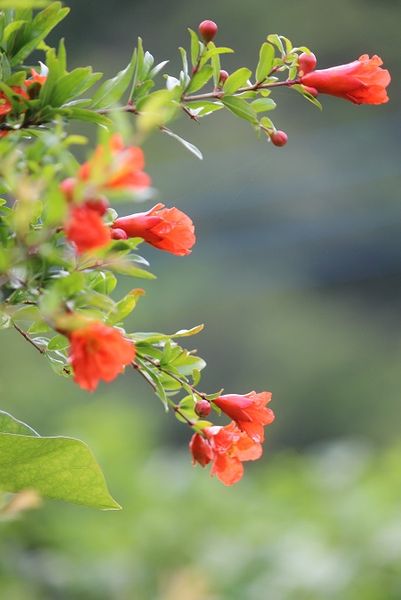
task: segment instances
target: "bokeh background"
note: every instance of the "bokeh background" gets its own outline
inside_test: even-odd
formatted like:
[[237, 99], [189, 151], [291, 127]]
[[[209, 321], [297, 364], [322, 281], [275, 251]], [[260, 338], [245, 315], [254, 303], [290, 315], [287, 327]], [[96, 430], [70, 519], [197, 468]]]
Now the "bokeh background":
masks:
[[174, 128], [201, 148], [206, 158], [199, 162], [172, 140], [156, 134], [145, 146], [148, 166], [161, 200], [187, 211], [197, 224], [198, 243], [191, 257], [180, 259], [147, 251], [159, 281], [146, 284], [147, 296], [134, 314], [131, 325], [138, 330], [170, 331], [204, 322], [208, 328], [193, 341], [208, 363], [202, 387], [240, 393], [272, 389], [277, 420], [270, 429], [263, 460], [247, 466], [246, 477], [234, 488], [226, 489], [200, 469], [192, 469], [187, 451], [188, 432], [167, 415], [145, 385], [131, 374], [89, 396], [52, 374], [33, 350], [11, 332], [2, 332], [0, 362], [1, 406], [45, 434], [62, 434], [80, 437], [90, 444], [105, 471], [113, 494], [125, 508], [119, 513], [106, 513], [50, 502], [16, 522], [1, 524], [0, 595], [8, 600], [111, 600], [278, 600], [285, 599], [398, 600], [401, 596], [401, 341], [400, 66], [399, 30], [401, 3], [397, 0], [321, 0], [164, 2], [160, 0], [71, 0], [72, 13], [57, 31], [66, 37], [71, 66], [90, 64], [109, 75], [127, 63], [137, 36], [143, 35], [145, 46], [160, 60], [172, 57], [168, 71], [173, 74], [178, 66], [176, 46], [187, 44], [186, 27], [210, 17], [220, 25], [219, 42], [238, 51], [224, 60], [225, 69], [256, 65], [258, 50], [267, 33], [278, 32], [315, 50], [321, 67], [348, 62], [365, 52], [381, 54], [393, 75], [389, 105], [359, 108], [334, 98], [325, 98], [323, 114], [288, 90], [278, 91], [280, 105], [273, 118], [287, 132], [291, 141], [281, 150], [257, 140], [248, 124], [218, 112], [199, 126], [181, 119]]

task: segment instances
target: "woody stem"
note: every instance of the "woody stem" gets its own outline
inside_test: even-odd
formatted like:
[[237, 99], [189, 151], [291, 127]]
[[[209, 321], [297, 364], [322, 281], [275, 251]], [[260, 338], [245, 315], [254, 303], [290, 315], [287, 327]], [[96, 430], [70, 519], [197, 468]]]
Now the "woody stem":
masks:
[[[233, 94], [230, 94], [230, 96], [237, 96], [246, 92], [257, 91], [263, 89], [268, 89], [278, 87], [290, 87], [293, 85], [301, 83], [299, 79], [295, 79], [293, 80], [289, 80], [266, 83], [257, 83], [253, 85], [240, 88]], [[216, 91], [200, 94], [183, 96], [182, 101], [187, 102], [198, 101], [208, 99], [220, 99], [225, 96], [223, 91], [215, 90]]]
[[24, 331], [14, 322], [13, 325], [14, 327], [26, 341], [27, 341], [39, 352], [43, 355], [44, 353], [45, 355], [45, 350], [34, 342], [34, 340]]

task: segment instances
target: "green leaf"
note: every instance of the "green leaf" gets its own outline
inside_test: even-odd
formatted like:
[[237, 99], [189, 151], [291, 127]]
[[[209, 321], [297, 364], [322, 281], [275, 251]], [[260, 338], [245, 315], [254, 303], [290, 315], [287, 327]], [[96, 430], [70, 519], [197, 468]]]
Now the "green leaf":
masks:
[[81, 95], [96, 83], [102, 75], [101, 73], [93, 73], [91, 67], [81, 67], [83, 68], [78, 68], [60, 78], [57, 82], [50, 98], [50, 105], [57, 107]]
[[275, 101], [270, 98], [258, 98], [251, 103], [252, 108], [256, 113], [269, 111], [275, 109], [277, 105], [276, 105]]
[[11, 65], [15, 66], [22, 62], [38, 47], [40, 43], [60, 21], [64, 19], [69, 12], [69, 8], [62, 8], [61, 2], [54, 2], [36, 15], [32, 22], [27, 25], [25, 29], [22, 41], [17, 50], [13, 55], [11, 59]]
[[177, 94], [176, 90], [180, 88], [176, 88], [171, 90], [165, 89], [159, 90], [149, 95], [138, 104], [138, 108], [141, 114], [138, 116], [137, 123], [138, 129], [142, 132], [148, 133], [150, 130], [163, 125], [172, 118], [177, 110], [178, 106], [175, 101]]
[[256, 70], [256, 79], [258, 83], [264, 81], [269, 74], [272, 68], [275, 54], [273, 46], [269, 43], [265, 42], [261, 47], [260, 51], [259, 60]]
[[88, 446], [77, 439], [61, 437], [37, 437], [33, 435], [24, 435], [9, 433], [0, 433], [0, 488], [5, 491], [15, 493], [27, 489], [33, 489], [45, 497], [61, 500], [104, 510], [115, 510], [121, 508], [111, 496], [108, 490], [101, 470]]
[[203, 160], [203, 156], [200, 150], [194, 145], [178, 135], [172, 131], [168, 129], [165, 129], [164, 132], [165, 133], [171, 137], [172, 137], [178, 141], [188, 150], [198, 158], [198, 159]]
[[216, 111], [221, 110], [225, 106], [220, 102], [213, 102], [205, 100], [191, 102], [189, 106], [191, 110], [196, 110], [196, 117], [202, 117]]
[[59, 334], [58, 334], [52, 338], [49, 342], [47, 348], [49, 351], [64, 350], [69, 347], [69, 341], [67, 337], [63, 335]]
[[213, 67], [210, 65], [206, 65], [198, 71], [192, 78], [189, 87], [188, 85], [187, 93], [191, 93], [196, 91], [200, 89], [210, 80], [213, 75]]
[[73, 107], [69, 108], [65, 108], [57, 110], [54, 110], [55, 114], [61, 114], [66, 116], [69, 118], [92, 123], [108, 128], [112, 125], [112, 121], [107, 117], [103, 115], [97, 113], [91, 110], [77, 107]]
[[124, 320], [135, 308], [137, 304], [139, 298], [144, 294], [144, 290], [140, 289], [132, 289], [126, 296], [116, 303], [114, 308], [107, 320], [109, 324], [113, 325]]
[[149, 76], [150, 79], [154, 79], [164, 68], [168, 63], [170, 61], [166, 60], [164, 61], [163, 61], [158, 64], [150, 71]]
[[233, 53], [234, 51], [233, 49], [226, 47], [217, 47], [213, 45], [215, 44], [209, 43], [209, 48], [202, 57], [202, 58], [201, 64], [204, 64], [209, 60], [214, 57], [222, 54]]
[[228, 77], [223, 86], [223, 90], [225, 94], [230, 95], [236, 92], [240, 88], [246, 85], [252, 74], [251, 70], [244, 67], [235, 71]]
[[3, 433], [20, 434], [24, 435], [39, 436], [37, 432], [29, 426], [23, 422], [17, 419], [8, 413], [4, 411], [0, 411], [0, 432]]
[[301, 94], [301, 95], [315, 106], [321, 110], [323, 109], [322, 104], [311, 94], [305, 89], [303, 85], [300, 85], [296, 84], [291, 86], [291, 88]]
[[198, 36], [192, 29], [188, 28], [191, 40], [191, 60], [192, 66], [196, 65], [198, 61], [200, 53], [200, 42]]
[[267, 36], [267, 41], [277, 47], [282, 55], [285, 55], [285, 51], [284, 46], [281, 40], [279, 35], [275, 34], [271, 34]]
[[225, 106], [234, 114], [254, 124], [257, 124], [257, 117], [255, 112], [251, 106], [246, 101], [241, 98], [233, 96], [225, 96], [222, 100]]
[[0, 0], [0, 10], [7, 9], [16, 9], [37, 8], [41, 8], [46, 6], [50, 4], [50, 0]]
[[132, 277], [147, 279], [155, 279], [156, 277], [154, 274], [138, 267], [133, 264], [126, 261], [117, 262], [108, 264], [108, 268], [119, 274], [126, 275]]
[[125, 69], [121, 71], [114, 77], [102, 83], [102, 84], [93, 96], [91, 107], [95, 109], [106, 108], [111, 106], [119, 101], [127, 89], [133, 76], [136, 62], [136, 53], [134, 52], [130, 62]]

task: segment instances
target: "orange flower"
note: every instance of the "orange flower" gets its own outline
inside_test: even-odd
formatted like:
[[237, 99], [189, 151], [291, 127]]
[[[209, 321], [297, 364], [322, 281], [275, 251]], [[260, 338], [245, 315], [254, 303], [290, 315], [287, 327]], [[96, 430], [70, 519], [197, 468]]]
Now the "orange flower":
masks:
[[27, 88], [28, 86], [28, 88], [35, 83], [42, 85], [46, 82], [47, 76], [48, 75], [43, 75], [39, 73], [33, 68], [31, 70], [31, 76], [28, 80], [27, 78], [24, 83]]
[[195, 433], [192, 438], [189, 445], [193, 460], [193, 464], [199, 463], [203, 467], [212, 462], [211, 475], [216, 475], [219, 480], [225, 485], [230, 486], [237, 482], [242, 478], [244, 471], [242, 462], [256, 460], [261, 457], [263, 451], [260, 443], [255, 441], [239, 429], [233, 422], [224, 427], [214, 426], [203, 430], [203, 435]]
[[316, 70], [306, 74], [300, 78], [301, 83], [319, 93], [325, 93], [349, 100], [356, 104], [372, 104], [376, 105], [388, 102], [388, 98], [386, 88], [392, 80], [388, 70], [380, 68], [383, 63], [380, 57], [374, 55], [371, 59], [366, 53], [357, 60], [347, 64], [321, 70]]
[[108, 383], [124, 371], [124, 367], [132, 362], [135, 357], [135, 347], [133, 343], [124, 337], [119, 330], [96, 321], [88, 324], [69, 333], [70, 346], [69, 359], [74, 371], [74, 380], [80, 387], [89, 391], [94, 391], [101, 379]]
[[125, 147], [122, 138], [120, 134], [114, 134], [109, 141], [109, 150], [102, 145], [98, 146], [91, 159], [82, 165], [78, 173], [78, 177], [83, 181], [87, 181], [93, 177], [97, 178], [97, 182], [104, 190], [127, 189], [140, 190], [149, 187], [151, 183], [150, 177], [143, 171], [144, 165], [144, 156], [140, 147]]
[[140, 237], [153, 246], [179, 256], [188, 255], [196, 241], [193, 222], [186, 214], [176, 208], [165, 208], [164, 204], [159, 203], [147, 212], [139, 213], [116, 219], [112, 226], [113, 228], [124, 230], [128, 237]]
[[110, 242], [111, 238], [110, 228], [105, 225], [99, 213], [99, 211], [84, 204], [82, 205], [77, 205], [71, 208], [68, 220], [64, 228], [67, 239], [75, 245], [78, 253], [80, 254], [89, 250], [102, 247], [106, 245]]
[[274, 412], [265, 406], [271, 400], [272, 394], [269, 392], [255, 393], [254, 391], [245, 395], [223, 395], [213, 401], [217, 407], [221, 409], [224, 413], [237, 423], [238, 427], [256, 442], [264, 442], [264, 426], [271, 424], [274, 419]]
[[214, 456], [211, 472], [211, 476], [216, 475], [219, 480], [224, 484], [228, 486], [232, 485], [237, 482], [242, 478], [244, 471], [242, 462], [259, 459], [263, 452], [261, 444], [253, 440], [246, 434], [239, 430], [235, 423], [232, 423], [224, 427], [212, 427], [207, 430]]

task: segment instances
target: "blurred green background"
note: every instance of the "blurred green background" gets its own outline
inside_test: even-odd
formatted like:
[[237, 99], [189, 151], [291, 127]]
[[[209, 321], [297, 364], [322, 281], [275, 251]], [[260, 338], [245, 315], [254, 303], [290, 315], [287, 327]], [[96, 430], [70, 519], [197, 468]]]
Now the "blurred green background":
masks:
[[282, 150], [257, 140], [248, 124], [218, 113], [198, 125], [182, 120], [172, 127], [201, 148], [206, 159], [200, 163], [172, 140], [156, 134], [146, 145], [147, 167], [159, 192], [159, 200], [187, 211], [197, 224], [198, 243], [191, 257], [180, 259], [147, 250], [158, 282], [145, 283], [147, 294], [131, 320], [134, 329], [170, 331], [204, 322], [208, 328], [193, 341], [209, 365], [202, 382], [204, 390], [246, 393], [252, 389], [273, 391], [277, 420], [269, 430], [264, 459], [247, 467], [243, 482], [227, 490], [200, 469], [192, 469], [187, 451], [188, 432], [162, 411], [161, 405], [132, 373], [90, 396], [52, 374], [38, 355], [11, 332], [2, 333], [0, 369], [1, 407], [48, 435], [64, 434], [83, 438], [93, 448], [107, 476], [112, 492], [125, 508], [121, 513], [105, 513], [49, 502], [20, 521], [1, 525], [0, 596], [6, 599], [226, 600], [297, 599], [386, 600], [401, 599], [401, 440], [400, 436], [401, 328], [400, 81], [399, 31], [401, 4], [398, 0], [320, 0], [187, 2], [71, 0], [72, 13], [57, 31], [66, 37], [71, 66], [89, 64], [109, 75], [127, 63], [138, 34], [158, 60], [173, 57], [167, 71], [173, 75], [178, 66], [176, 46], [187, 44], [186, 27], [210, 17], [220, 25], [219, 42], [238, 51], [225, 59], [224, 68], [256, 65], [258, 49], [267, 33], [278, 32], [316, 52], [321, 67], [347, 62], [366, 52], [380, 54], [393, 75], [389, 104], [381, 107], [356, 107], [336, 98], [324, 98], [323, 114], [288, 90], [279, 91], [275, 124], [289, 133], [289, 144]]

